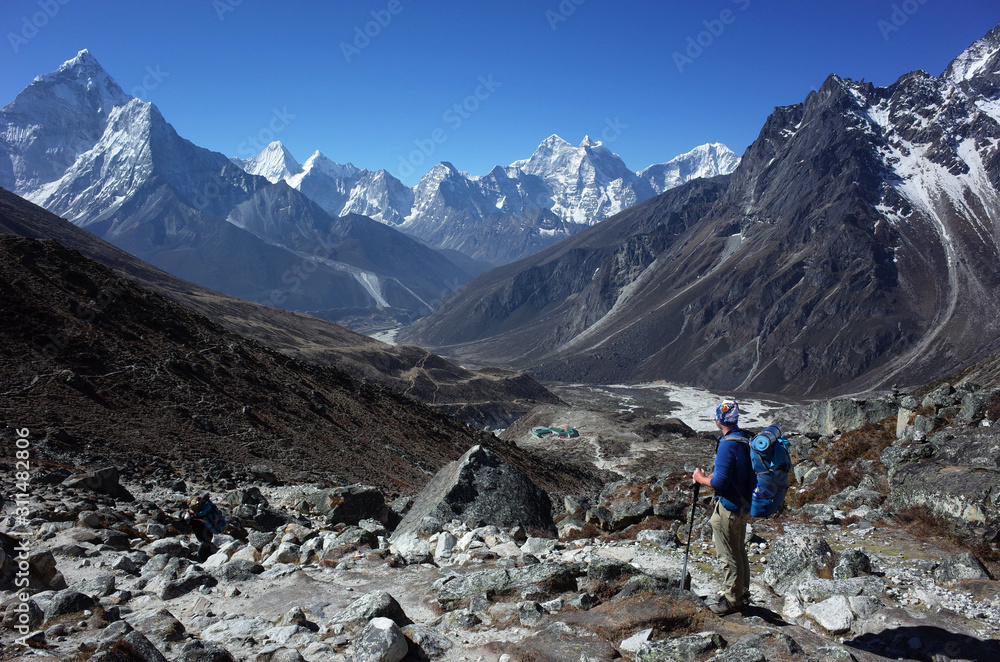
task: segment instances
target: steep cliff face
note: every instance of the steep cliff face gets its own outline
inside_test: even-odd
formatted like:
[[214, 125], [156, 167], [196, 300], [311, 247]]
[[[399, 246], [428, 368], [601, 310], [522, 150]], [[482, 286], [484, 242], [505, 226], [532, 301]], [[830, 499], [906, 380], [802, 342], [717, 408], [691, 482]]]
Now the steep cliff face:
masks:
[[831, 76], [801, 104], [775, 109], [731, 176], [690, 183], [637, 206], [517, 264], [484, 274], [411, 329], [406, 338], [463, 359], [533, 367], [535, 377], [606, 382], [667, 378], [723, 389], [811, 394], [935, 376], [984, 354], [996, 334], [1000, 207], [1000, 103], [996, 85], [1000, 30], [993, 31], [961, 55], [940, 78], [916, 71], [884, 89]]

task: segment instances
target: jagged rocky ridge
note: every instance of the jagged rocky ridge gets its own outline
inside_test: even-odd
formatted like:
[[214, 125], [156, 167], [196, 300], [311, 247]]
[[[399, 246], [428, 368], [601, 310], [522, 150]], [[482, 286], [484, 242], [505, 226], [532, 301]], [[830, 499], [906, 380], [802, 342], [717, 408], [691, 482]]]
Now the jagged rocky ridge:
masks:
[[461, 172], [448, 162], [438, 163], [410, 190], [385, 170], [370, 172], [350, 164], [339, 165], [316, 151], [301, 167], [278, 140], [250, 159], [233, 159], [249, 173], [265, 176], [271, 181], [283, 180], [308, 196], [332, 214], [361, 213], [396, 227], [439, 248], [454, 250], [491, 264], [503, 264], [520, 259], [628, 207], [692, 179], [731, 173], [740, 158], [721, 143], [703, 145], [666, 163], [653, 165], [635, 174], [601, 142], [586, 137], [577, 148], [554, 134], [542, 142], [531, 157], [506, 166], [497, 166], [483, 177]]
[[883, 88], [831, 76], [800, 104], [775, 109], [731, 176], [691, 182], [636, 206], [520, 262], [480, 276], [400, 336], [460, 360], [532, 367], [532, 374], [546, 379], [606, 383], [670, 380], [721, 389], [793, 394], [848, 392], [895, 383], [921, 383], [985, 356], [997, 331], [997, 220], [1000, 216], [1000, 116], [997, 79], [1000, 68], [1000, 29], [993, 30], [956, 59], [940, 77], [916, 71]]
[[64, 217], [137, 256], [180, 277], [247, 300], [335, 317], [344, 309], [382, 310], [386, 319], [403, 319], [428, 312], [432, 305], [468, 278], [464, 270], [424, 244], [359, 214], [336, 219], [303, 194], [286, 185], [248, 174], [225, 156], [193, 145], [179, 136], [154, 105], [128, 96], [88, 51], [82, 51], [55, 72], [40, 76], [0, 112], [0, 185]]
[[[43, 462], [35, 473], [25, 521], [20, 522], [4, 507], [0, 527], [26, 545], [30, 582], [27, 601], [9, 593], [4, 603], [5, 650], [14, 655], [41, 648], [57, 659], [227, 660], [264, 657], [274, 660], [573, 660], [586, 659], [777, 660], [990, 659], [1000, 654], [998, 585], [981, 561], [944, 538], [900, 529], [895, 487], [870, 475], [827, 500], [797, 505], [774, 519], [753, 521], [749, 535], [755, 608], [743, 615], [718, 618], [709, 612], [704, 599], [717, 589], [720, 570], [710, 549], [709, 499], [697, 505], [691, 559], [694, 593], [677, 589], [691, 495], [683, 474], [626, 477], [595, 492], [565, 495], [553, 509], [559, 537], [540, 536], [508, 520], [496, 524], [523, 503], [540, 515], [538, 502], [524, 494], [516, 471], [501, 472], [513, 480], [496, 480], [498, 465], [492, 453], [473, 447], [418, 497], [428, 506], [406, 518], [411, 499], [389, 501], [371, 486], [283, 485], [263, 466], [236, 483], [215, 473], [162, 464], [77, 473]], [[792, 489], [803, 493], [851, 467], [822, 465], [826, 447], [847, 442], [855, 425], [913, 405], [914, 395], [828, 402], [799, 413], [802, 433], [790, 433], [797, 460], [808, 468]], [[991, 430], [995, 413], [978, 403], [998, 400], [997, 393], [968, 385], [939, 387], [919, 400], [938, 414], [958, 408], [946, 431]], [[198, 560], [188, 528], [178, 515], [187, 493], [208, 491], [237, 527], [232, 535], [216, 535], [217, 553]], [[907, 449], [924, 424], [903, 414], [900, 436], [888, 449]], [[25, 633], [18, 632], [20, 604], [26, 605]], [[833, 426], [842, 431], [823, 435], [814, 429]], [[462, 505], [476, 515], [454, 517]]]

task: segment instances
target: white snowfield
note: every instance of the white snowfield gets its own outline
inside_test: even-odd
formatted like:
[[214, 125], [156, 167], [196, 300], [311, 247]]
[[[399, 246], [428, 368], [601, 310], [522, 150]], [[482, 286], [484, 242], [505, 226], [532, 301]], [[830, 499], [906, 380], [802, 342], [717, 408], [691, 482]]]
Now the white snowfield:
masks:
[[617, 392], [623, 410], [628, 411], [632, 406], [628, 391], [633, 390], [654, 390], [661, 392], [662, 398], [680, 406], [665, 412], [659, 416], [665, 418], [677, 418], [696, 431], [717, 431], [714, 421], [715, 408], [725, 399], [736, 399], [740, 409], [740, 426], [749, 428], [762, 427], [773, 424], [773, 413], [787, 404], [775, 400], [751, 398], [746, 399], [722, 392], [715, 392], [699, 388], [662, 381], [633, 385], [609, 385], [605, 387], [592, 387], [604, 390], [613, 389]]

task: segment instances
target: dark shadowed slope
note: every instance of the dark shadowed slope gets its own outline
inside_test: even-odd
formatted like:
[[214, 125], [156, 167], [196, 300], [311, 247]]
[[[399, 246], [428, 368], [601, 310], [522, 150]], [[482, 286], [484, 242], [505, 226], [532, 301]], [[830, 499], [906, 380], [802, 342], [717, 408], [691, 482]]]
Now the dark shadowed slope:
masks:
[[340, 369], [295, 360], [233, 333], [202, 316], [141, 287], [116, 272], [52, 241], [0, 235], [0, 307], [4, 312], [4, 328], [0, 338], [0, 419], [10, 426], [30, 429], [37, 457], [57, 458], [77, 466], [114, 464], [135, 469], [156, 461], [212, 473], [212, 467], [243, 468], [265, 463], [282, 477], [344, 483], [360, 481], [378, 486], [392, 495], [418, 490], [436, 470], [478, 442], [489, 445], [551, 489], [574, 489], [585, 476], [566, 473], [550, 462], [542, 463], [502, 442], [389, 389], [355, 380]]
[[0, 232], [33, 238], [50, 238], [126, 275], [146, 287], [176, 302], [194, 309], [232, 331], [296, 358], [341, 368], [356, 378], [387, 387], [428, 403], [479, 427], [502, 427], [537, 404], [558, 402], [557, 398], [525, 375], [507, 371], [467, 371], [415, 346], [391, 346], [324, 320], [234, 298], [182, 280], [146, 263], [82, 229], [0, 188]]

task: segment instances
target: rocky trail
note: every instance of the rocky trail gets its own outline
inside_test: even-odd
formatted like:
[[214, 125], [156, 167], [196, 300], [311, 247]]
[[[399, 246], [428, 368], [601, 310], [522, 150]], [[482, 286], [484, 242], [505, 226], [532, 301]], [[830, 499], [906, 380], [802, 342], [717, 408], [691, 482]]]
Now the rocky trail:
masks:
[[[720, 577], [707, 520], [710, 496], [699, 499], [691, 547], [692, 592], [678, 589], [692, 495], [683, 472], [620, 476], [596, 494], [550, 496], [487, 448], [477, 446], [443, 468], [419, 494], [389, 501], [376, 487], [284, 483], [263, 472], [237, 487], [160, 467], [124, 478], [113, 468], [75, 472], [46, 463], [32, 474], [26, 498], [15, 497], [14, 471], [5, 472], [2, 529], [8, 555], [26, 566], [8, 565], [0, 659], [11, 660], [440, 660], [445, 661], [590, 660], [1000, 660], [1000, 582], [995, 581], [997, 555], [984, 532], [997, 523], [996, 510], [967, 479], [966, 514], [975, 502], [982, 517], [968, 521], [928, 507], [941, 471], [934, 462], [947, 462], [945, 475], [982, 474], [995, 486], [1000, 436], [993, 432], [995, 391], [946, 385], [927, 395], [828, 402], [787, 414], [797, 466], [788, 509], [775, 518], [753, 521], [749, 535], [752, 566], [752, 608], [721, 618], [709, 611]], [[195, 539], [179, 515], [187, 495], [206, 490], [229, 518], [246, 528], [246, 539], [217, 534], [215, 554], [197, 560]], [[971, 434], [981, 442], [964, 469], [948, 445]], [[27, 588], [12, 586], [23, 575]]]

